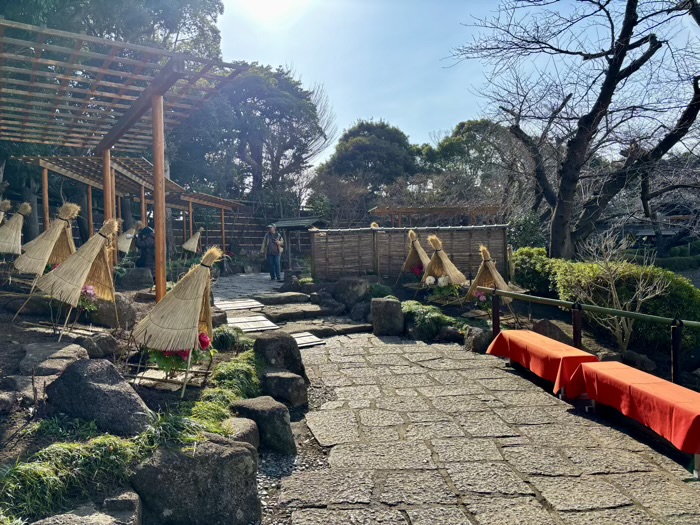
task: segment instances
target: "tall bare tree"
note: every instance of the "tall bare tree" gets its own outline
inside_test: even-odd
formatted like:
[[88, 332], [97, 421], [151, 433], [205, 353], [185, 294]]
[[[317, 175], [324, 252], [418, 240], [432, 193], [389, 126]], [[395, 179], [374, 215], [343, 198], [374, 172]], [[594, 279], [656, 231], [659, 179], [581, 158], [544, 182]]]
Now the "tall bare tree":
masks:
[[[490, 67], [489, 88], [485, 92], [499, 116], [509, 122], [511, 133], [525, 145], [534, 161], [537, 190], [551, 210], [550, 251], [552, 256], [570, 258], [575, 255], [576, 246], [595, 231], [607, 207], [622, 190], [648, 176], [663, 157], [691, 136], [700, 108], [700, 56], [697, 36], [690, 28], [698, 9], [697, 0], [683, 2], [656, 0], [580, 0], [574, 4], [558, 0], [503, 0], [494, 18], [477, 21], [478, 33], [472, 42], [457, 49], [454, 55], [464, 59], [480, 59]], [[625, 161], [615, 161], [621, 149], [626, 151]], [[552, 174], [546, 170], [547, 164], [556, 166]]]

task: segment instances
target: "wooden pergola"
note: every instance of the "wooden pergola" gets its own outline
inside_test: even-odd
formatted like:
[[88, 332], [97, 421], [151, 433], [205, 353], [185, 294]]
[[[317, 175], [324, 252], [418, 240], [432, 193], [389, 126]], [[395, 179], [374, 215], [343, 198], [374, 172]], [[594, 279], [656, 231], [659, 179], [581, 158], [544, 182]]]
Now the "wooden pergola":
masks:
[[[100, 157], [102, 168], [102, 183], [105, 203], [115, 203], [117, 176], [113, 177], [112, 151], [141, 154], [151, 147], [153, 152], [152, 180], [156, 239], [156, 296], [158, 301], [165, 295], [166, 285], [165, 265], [166, 260], [165, 220], [166, 216], [165, 127], [176, 127], [233, 78], [245, 70], [245, 66], [206, 59], [154, 48], [20, 23], [0, 18], [0, 140], [72, 147]], [[115, 205], [105, 206], [105, 219], [115, 218]]]
[[397, 223], [398, 227], [402, 227], [404, 217], [411, 216], [418, 216], [433, 215], [447, 217], [454, 217], [465, 216], [469, 217], [472, 225], [475, 224], [478, 216], [488, 216], [497, 217], [503, 214], [500, 207], [491, 205], [474, 206], [464, 205], [466, 206], [420, 207], [377, 207], [370, 209], [368, 213], [373, 216], [384, 217], [389, 217], [391, 221], [391, 226], [395, 226], [395, 218]]

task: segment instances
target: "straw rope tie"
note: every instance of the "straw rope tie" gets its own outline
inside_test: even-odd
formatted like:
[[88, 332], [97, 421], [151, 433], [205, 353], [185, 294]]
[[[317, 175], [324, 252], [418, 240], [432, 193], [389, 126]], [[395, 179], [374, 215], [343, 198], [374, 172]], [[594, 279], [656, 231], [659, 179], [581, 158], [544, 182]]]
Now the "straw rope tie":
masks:
[[108, 239], [108, 237], [100, 232], [98, 232], [98, 236], [99, 235], [105, 239], [109, 240]]

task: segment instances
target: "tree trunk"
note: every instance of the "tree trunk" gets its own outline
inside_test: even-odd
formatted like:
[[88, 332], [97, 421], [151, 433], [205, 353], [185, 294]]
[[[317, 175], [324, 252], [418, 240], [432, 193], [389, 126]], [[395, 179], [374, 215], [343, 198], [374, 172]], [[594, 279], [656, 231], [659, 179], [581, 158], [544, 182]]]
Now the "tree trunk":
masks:
[[31, 205], [33, 211], [24, 219], [23, 234], [23, 244], [36, 238], [39, 234], [40, 228], [37, 210], [38, 204], [38, 195], [39, 185], [30, 178], [26, 182], [22, 192], [23, 200]]

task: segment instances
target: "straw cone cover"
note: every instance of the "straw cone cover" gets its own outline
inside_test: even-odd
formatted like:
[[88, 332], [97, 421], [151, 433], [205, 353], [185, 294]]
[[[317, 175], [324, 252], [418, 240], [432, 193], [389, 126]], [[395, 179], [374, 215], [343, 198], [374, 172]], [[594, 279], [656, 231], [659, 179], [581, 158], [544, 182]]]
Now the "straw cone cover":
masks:
[[119, 224], [114, 218], [105, 222], [101, 230], [93, 236], [74, 253], [55, 269], [37, 279], [37, 287], [52, 297], [57, 299], [74, 307], [78, 304], [83, 287], [87, 285], [93, 286], [97, 298], [109, 301], [114, 301], [114, 289], [110, 256], [108, 248], [109, 239], [115, 235]]
[[76, 251], [70, 221], [76, 218], [81, 210], [77, 204], [67, 203], [60, 208], [58, 218], [51, 222], [49, 228], [34, 240], [24, 246], [25, 253], [19, 256], [14, 264], [16, 269], [23, 273], [38, 275], [42, 274], [47, 265], [61, 264]]
[[[476, 290], [479, 286], [498, 289], [507, 291], [511, 291], [511, 287], [506, 282], [501, 275], [492, 259], [489, 251], [487, 247], [482, 245], [480, 248], [480, 253], [482, 258], [482, 262], [477, 273], [470, 286], [467, 296], [468, 300], [474, 298]], [[501, 299], [506, 303], [510, 303], [512, 299], [504, 297]]]
[[430, 262], [430, 258], [422, 247], [414, 230], [410, 230], [408, 234], [409, 242], [409, 252], [402, 268], [402, 272], [409, 272], [420, 264], [425, 270]]
[[443, 250], [443, 246], [441, 241], [435, 234], [428, 237], [428, 241], [435, 251], [425, 271], [422, 281], [425, 283], [427, 277], [432, 277], [435, 279], [445, 276], [449, 277], [450, 284], [457, 285], [463, 284], [467, 282], [466, 278], [450, 260], [448, 256]]
[[199, 228], [199, 230], [192, 235], [182, 246], [183, 250], [189, 251], [195, 253], [197, 252], [199, 246], [199, 242], [203, 228]]
[[7, 200], [2, 200], [4, 201], [0, 201], [0, 225], [2, 222], [6, 214], [11, 208], [12, 206], [11, 201]]
[[198, 345], [198, 335], [202, 332], [212, 335], [210, 292], [211, 273], [210, 266], [222, 257], [222, 252], [217, 246], [208, 250], [203, 257], [201, 264], [195, 266], [181, 279], [134, 329], [133, 336], [137, 344], [145, 345], [148, 349], [165, 351], [193, 349]]
[[30, 214], [32, 210], [31, 205], [25, 202], [20, 207], [17, 213], [16, 213], [0, 227], [0, 253], [20, 255], [21, 251], [22, 228], [24, 223], [24, 218]]

